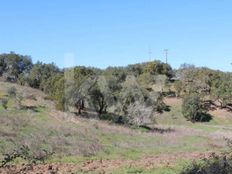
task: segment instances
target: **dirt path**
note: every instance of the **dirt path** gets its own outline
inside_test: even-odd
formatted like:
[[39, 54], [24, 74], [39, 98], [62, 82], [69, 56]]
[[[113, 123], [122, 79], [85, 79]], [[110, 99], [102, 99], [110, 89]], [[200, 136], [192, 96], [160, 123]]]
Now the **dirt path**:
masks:
[[[189, 153], [187, 152], [183, 152], [181, 153], [167, 154], [163, 154], [155, 156], [148, 156], [135, 160], [118, 159], [112, 160], [90, 160], [83, 163], [77, 164], [47, 164], [34, 166], [30, 171], [26, 171], [26, 173], [29, 174], [70, 174], [75, 172], [76, 171], [89, 172], [93, 172], [101, 174], [105, 174], [110, 173], [114, 170], [125, 166], [132, 167], [140, 167], [148, 170], [151, 169], [159, 167], [170, 167], [174, 165], [175, 165], [176, 161], [181, 159], [192, 160], [198, 159], [207, 158], [210, 156], [211, 152], [202, 153], [196, 152]], [[7, 174], [7, 173], [10, 169], [6, 170], [0, 169], [0, 174]], [[13, 174], [13, 170], [18, 170], [19, 172], [19, 169], [11, 168], [12, 169], [9, 173]]]

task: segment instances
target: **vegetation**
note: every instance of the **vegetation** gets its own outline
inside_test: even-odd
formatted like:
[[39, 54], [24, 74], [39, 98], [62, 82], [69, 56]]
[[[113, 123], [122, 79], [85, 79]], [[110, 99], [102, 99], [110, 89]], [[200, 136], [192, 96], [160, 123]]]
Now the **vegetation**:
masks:
[[[71, 111], [75, 108], [78, 114], [82, 114], [82, 111], [94, 110], [99, 114], [99, 118], [102, 118], [101, 115], [106, 113], [115, 115], [120, 115], [125, 124], [134, 124], [139, 126], [148, 123], [152, 123], [155, 118], [149, 118], [156, 112], [161, 112], [166, 108], [162, 100], [162, 91], [155, 91], [150, 87], [154, 82], [159, 83], [156, 79], [160, 79], [160, 75], [164, 75], [164, 82], [166, 81], [165, 78], [169, 79], [174, 75], [170, 65], [156, 61], [145, 63], [132, 65], [122, 68], [118, 68], [110, 67], [105, 70], [102, 70], [94, 68], [78, 67], [69, 68], [61, 70], [53, 64], [44, 64], [40, 62], [33, 64], [28, 56], [22, 56], [12, 52], [9, 54], [4, 54], [0, 55], [2, 64], [1, 73], [3, 77], [6, 81], [17, 82], [22, 85], [28, 85], [31, 87], [39, 89], [48, 94], [52, 99], [56, 100], [57, 108], [61, 110]], [[9, 89], [8, 95], [16, 97], [19, 108], [21, 99], [19, 95], [16, 96], [15, 89]], [[148, 114], [140, 114], [144, 112]], [[133, 108], [138, 108], [137, 110]]]
[[232, 141], [228, 139], [227, 140], [228, 146], [231, 148], [223, 154], [220, 155], [212, 154], [209, 159], [205, 159], [197, 162], [194, 162], [190, 165], [185, 168], [181, 173], [182, 174], [197, 174], [195, 173], [202, 174], [231, 174], [232, 170], [232, 166], [231, 165], [232, 162], [231, 149], [232, 151], [231, 146]]
[[[0, 135], [0, 157], [4, 166], [9, 164], [22, 163], [30, 163], [31, 159], [36, 159], [39, 154], [49, 154], [55, 152], [50, 162], [69, 162], [76, 163], [88, 161], [85, 165], [90, 166], [98, 160], [98, 165], [106, 166], [110, 163], [119, 165], [109, 170], [120, 173], [156, 173], [160, 170], [170, 173], [181, 173], [183, 165], [179, 166], [177, 171], [171, 166], [181, 159], [191, 160], [199, 157], [201, 153], [208, 153], [208, 151], [218, 151], [225, 147], [222, 138], [230, 136], [232, 120], [231, 116], [232, 102], [232, 74], [185, 64], [177, 70], [173, 70], [170, 65], [158, 61], [154, 61], [120, 67], [109, 67], [104, 70], [90, 67], [77, 66], [63, 69], [58, 68], [55, 64], [46, 64], [39, 62], [33, 64], [29, 56], [24, 56], [12, 53], [0, 55], [0, 90], [1, 110], [0, 119], [1, 126]], [[188, 173], [199, 171], [211, 170], [211, 166], [217, 166], [221, 169], [223, 159], [227, 165], [231, 162], [231, 158], [226, 155], [226, 162], [223, 156], [217, 156], [218, 161], [212, 156], [206, 163], [198, 162], [188, 166], [184, 171]], [[90, 172], [94, 170], [82, 168], [76, 171], [77, 173]], [[158, 166], [157, 161], [167, 160], [166, 166]], [[220, 112], [216, 118], [215, 111]], [[162, 157], [163, 154], [171, 155]], [[122, 164], [116, 160], [122, 160]], [[131, 164], [135, 162], [135, 167]]]
[[5, 110], [8, 108], [8, 99], [4, 98], [2, 100], [1, 98], [1, 103], [2, 105]]
[[185, 118], [190, 121], [194, 122], [198, 121], [202, 122], [205, 121], [209, 121], [211, 117], [209, 116], [211, 115], [207, 114], [205, 108], [204, 108], [201, 100], [199, 96], [195, 95], [189, 95], [191, 96], [186, 96], [183, 101], [182, 108], [182, 113]]
[[[150, 115], [154, 116], [156, 112], [162, 112], [168, 108], [163, 101], [163, 97], [173, 93], [178, 97], [184, 97], [183, 114], [186, 118], [192, 121], [204, 121], [204, 117], [208, 116], [207, 113], [211, 106], [231, 109], [232, 101], [232, 74], [226, 73], [205, 68], [197, 68], [192, 65], [184, 64], [176, 71], [172, 70], [170, 65], [155, 60], [155, 61], [138, 64], [130, 65], [126, 67], [110, 67], [104, 70], [88, 67], [74, 67], [61, 70], [54, 64], [45, 64], [41, 62], [33, 64], [29, 56], [24, 56], [11, 52], [10, 54], [0, 54], [1, 70], [0, 75], [7, 81], [13, 82], [39, 89], [43, 91], [56, 101], [56, 105], [57, 109], [74, 112], [82, 115], [82, 111], [95, 110], [100, 119], [102, 114], [112, 114], [117, 117], [113, 120], [118, 121], [117, 118], [119, 118], [126, 124], [130, 124], [141, 125], [151, 123], [155, 120]], [[8, 90], [8, 95], [16, 97], [19, 108], [20, 106], [20, 95], [16, 96], [14, 88]], [[188, 100], [186, 96], [192, 96], [198, 96]], [[112, 116], [107, 119], [112, 120]]]
[[9, 88], [7, 92], [10, 97], [16, 97], [16, 88], [14, 87], [10, 87], [12, 88]]
[[47, 150], [42, 150], [42, 152], [41, 153], [33, 154], [29, 148], [28, 146], [23, 146], [18, 148], [14, 150], [13, 151], [13, 152], [4, 155], [4, 158], [1, 165], [0, 164], [0, 168], [5, 167], [11, 163], [15, 161], [14, 160], [18, 158], [22, 158], [23, 160], [27, 160], [28, 165], [32, 165], [37, 163], [38, 162], [44, 162], [51, 154], [52, 156], [52, 152], [48, 152]]

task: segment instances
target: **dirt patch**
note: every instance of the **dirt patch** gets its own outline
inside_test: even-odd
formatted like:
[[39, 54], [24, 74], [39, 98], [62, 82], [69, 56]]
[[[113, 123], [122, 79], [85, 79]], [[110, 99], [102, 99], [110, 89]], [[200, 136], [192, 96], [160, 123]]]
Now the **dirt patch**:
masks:
[[232, 112], [227, 111], [229, 110], [217, 108], [215, 110], [209, 111], [209, 115], [210, 114], [213, 116], [223, 119], [227, 119], [228, 116], [231, 116], [232, 118]]
[[[105, 174], [110, 173], [114, 170], [125, 166], [134, 167], [140, 167], [147, 170], [159, 167], [169, 167], [174, 166], [178, 159], [184, 159], [191, 160], [207, 158], [213, 153], [209, 152], [202, 153], [196, 152], [191, 153], [185, 152], [181, 153], [167, 154], [163, 154], [155, 156], [148, 156], [141, 158], [137, 160], [115, 159], [116, 160], [90, 160], [80, 164], [48, 164], [32, 166], [34, 167], [29, 170], [25, 172], [28, 174], [70, 174], [76, 172], [74, 171], [91, 172], [96, 172], [100, 174]], [[18, 168], [12, 166], [11, 168], [5, 169], [0, 169], [0, 173], [3, 174], [7, 174], [11, 169], [11, 173], [13, 174], [13, 171], [16, 170], [20, 171], [20, 170], [19, 166]]]
[[167, 97], [165, 98], [164, 99], [164, 103], [170, 106], [174, 106], [179, 105], [179, 106], [182, 105], [182, 99], [180, 98], [171, 97]]
[[197, 159], [208, 158], [209, 157], [211, 153], [199, 153], [196, 152], [192, 153], [183, 153], [167, 154], [163, 154], [155, 156], [147, 156], [137, 160], [108, 160], [90, 161], [86, 162], [82, 167], [81, 170], [86, 172], [93, 171], [100, 171], [98, 172], [104, 171], [105, 173], [109, 173], [113, 170], [124, 166], [135, 167], [140, 167], [144, 169], [151, 169], [159, 167], [167, 166], [168, 167], [175, 165], [176, 161], [179, 159], [185, 159], [192, 160]]

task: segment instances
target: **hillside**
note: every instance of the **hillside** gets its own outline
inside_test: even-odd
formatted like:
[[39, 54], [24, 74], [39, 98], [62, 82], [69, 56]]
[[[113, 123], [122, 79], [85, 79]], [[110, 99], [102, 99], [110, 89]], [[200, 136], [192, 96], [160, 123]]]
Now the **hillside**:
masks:
[[[78, 116], [74, 113], [58, 111], [55, 107], [55, 104], [49, 97], [39, 90], [10, 83], [4, 82], [0, 82], [0, 98], [8, 96], [8, 90], [14, 86], [23, 97], [21, 109], [17, 108], [16, 99], [10, 96], [7, 110], [0, 106], [0, 121], [1, 125], [0, 134], [0, 147], [1, 159], [3, 158], [3, 154], [8, 153], [24, 145], [29, 147], [30, 153], [41, 156], [42, 150], [55, 152], [46, 161], [35, 166], [33, 170], [27, 171], [27, 173], [50, 173], [58, 168], [57, 173], [152, 173], [178, 173], [189, 161], [209, 156], [211, 152], [220, 152], [226, 145], [225, 138], [232, 138], [232, 133], [231, 129], [232, 120], [231, 113], [221, 109], [212, 112], [213, 118], [210, 122], [204, 123], [192, 123], [183, 118], [181, 111], [181, 99], [171, 98], [165, 98], [164, 102], [172, 109], [168, 112], [164, 112], [156, 116], [156, 124], [153, 125], [151, 131], [144, 128], [130, 128], [126, 126], [116, 124], [109, 121], [101, 121], [97, 119], [89, 119]], [[22, 158], [15, 161], [18, 167], [23, 163]], [[0, 169], [1, 174], [11, 169]]]

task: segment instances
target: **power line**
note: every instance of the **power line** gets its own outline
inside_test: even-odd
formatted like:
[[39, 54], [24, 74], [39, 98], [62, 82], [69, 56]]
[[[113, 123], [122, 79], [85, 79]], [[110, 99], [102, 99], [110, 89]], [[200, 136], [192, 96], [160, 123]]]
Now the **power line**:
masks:
[[165, 55], [165, 59], [167, 65], [168, 63], [168, 54], [169, 50], [168, 49], [164, 49]]

